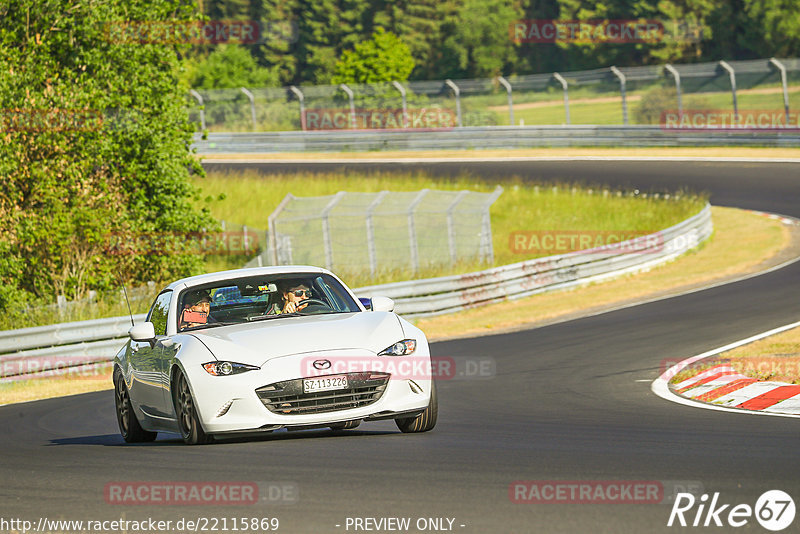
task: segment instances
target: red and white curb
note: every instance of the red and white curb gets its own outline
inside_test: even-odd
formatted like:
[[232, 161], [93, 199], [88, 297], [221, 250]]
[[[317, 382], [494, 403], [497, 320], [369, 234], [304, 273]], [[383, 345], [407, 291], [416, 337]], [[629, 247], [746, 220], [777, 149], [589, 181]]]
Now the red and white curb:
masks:
[[780, 222], [785, 225], [791, 226], [795, 226], [800, 225], [800, 220], [792, 217], [766, 212], [754, 210], [745, 210], [747, 211], [764, 217], [769, 219], [776, 220]]
[[789, 384], [780, 382], [760, 382], [755, 379], [739, 374], [728, 363], [721, 363], [675, 385], [674, 390], [669, 388], [669, 381], [682, 370], [696, 362], [790, 329], [800, 326], [800, 322], [796, 322], [717, 348], [682, 361], [673, 366], [652, 383], [651, 390], [657, 395], [667, 400], [689, 406], [728, 412], [800, 418], [800, 385]]

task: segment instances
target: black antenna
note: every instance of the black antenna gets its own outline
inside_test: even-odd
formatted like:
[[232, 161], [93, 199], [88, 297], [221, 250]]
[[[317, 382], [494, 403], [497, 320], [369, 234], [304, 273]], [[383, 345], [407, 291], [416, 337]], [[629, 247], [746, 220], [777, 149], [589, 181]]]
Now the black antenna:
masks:
[[125, 285], [121, 278], [119, 280], [122, 287], [126, 302], [128, 308], [131, 321], [131, 325], [134, 326], [134, 321], [132, 312]]

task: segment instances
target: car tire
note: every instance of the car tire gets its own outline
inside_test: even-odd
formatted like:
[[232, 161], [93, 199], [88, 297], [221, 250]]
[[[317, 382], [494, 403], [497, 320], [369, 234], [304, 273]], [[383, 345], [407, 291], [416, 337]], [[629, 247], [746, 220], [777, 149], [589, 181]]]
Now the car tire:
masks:
[[144, 430], [141, 426], [133, 410], [128, 389], [120, 371], [114, 373], [115, 397], [115, 404], [117, 420], [121, 435], [126, 443], [152, 442], [156, 437], [158, 433]]
[[346, 430], [353, 429], [357, 427], [361, 424], [362, 420], [352, 420], [344, 422], [334, 423], [327, 426], [333, 430]]
[[182, 437], [185, 443], [192, 445], [209, 443], [213, 440], [213, 436], [205, 433], [201, 426], [192, 394], [187, 380], [182, 372], [178, 371], [175, 377], [175, 385], [172, 389], [173, 401], [179, 429]]
[[404, 433], [411, 433], [426, 432], [434, 428], [436, 424], [438, 416], [438, 401], [435, 381], [431, 380], [431, 394], [429, 404], [425, 410], [416, 417], [402, 418], [395, 419], [396, 426]]

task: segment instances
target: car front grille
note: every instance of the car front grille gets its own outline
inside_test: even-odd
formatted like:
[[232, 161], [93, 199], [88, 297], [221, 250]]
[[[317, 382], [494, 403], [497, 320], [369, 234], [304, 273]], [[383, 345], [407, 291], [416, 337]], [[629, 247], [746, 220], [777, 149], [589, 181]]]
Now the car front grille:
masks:
[[[297, 379], [273, 383], [256, 389], [257, 394], [267, 409], [276, 414], [285, 415], [300, 415], [322, 413], [363, 407], [374, 403], [380, 399], [386, 388], [390, 375], [385, 373], [355, 372], [346, 374], [348, 378], [348, 389], [304, 393], [303, 379]], [[325, 378], [323, 375], [309, 378]], [[342, 376], [339, 374], [331, 376]]]

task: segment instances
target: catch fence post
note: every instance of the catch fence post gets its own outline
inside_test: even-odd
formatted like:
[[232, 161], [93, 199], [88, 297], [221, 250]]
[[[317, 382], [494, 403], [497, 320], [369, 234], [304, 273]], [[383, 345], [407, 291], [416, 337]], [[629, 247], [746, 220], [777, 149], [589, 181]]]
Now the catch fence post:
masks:
[[462, 118], [460, 100], [460, 90], [456, 84], [452, 80], [448, 79], [445, 80], [445, 84], [452, 89], [455, 95], [456, 101], [457, 123], [457, 127], [462, 127]]
[[770, 58], [770, 64], [774, 65], [780, 71], [783, 94], [784, 106], [786, 122], [786, 127], [788, 127], [790, 122], [789, 109], [788, 84], [787, 83], [787, 72], [785, 66], [775, 58]]
[[734, 123], [738, 123], [739, 121], [737, 94], [735, 72], [733, 68], [724, 60], [719, 62], [719, 64], [722, 68], [728, 72], [730, 81], [732, 94], [734, 115]]
[[619, 79], [622, 102], [623, 124], [627, 126], [629, 124], [628, 115], [627, 101], [626, 96], [626, 78], [624, 74], [615, 66], [611, 66], [610, 69], [615, 76]]
[[510, 125], [513, 126], [514, 124], [513, 101], [512, 98], [512, 85], [502, 76], [498, 76], [498, 81], [507, 91], [508, 102], [509, 114]]
[[201, 130], [206, 130], [206, 123], [204, 109], [204, 100], [202, 96], [195, 90], [191, 88], [190, 93], [197, 101], [200, 107]]
[[405, 88], [397, 81], [393, 81], [392, 83], [395, 88], [401, 93], [402, 101], [403, 125], [403, 129], [408, 128], [408, 120], [407, 101], [407, 97]]
[[675, 81], [677, 96], [677, 100], [679, 119], [682, 118], [682, 114], [683, 110], [682, 105], [682, 99], [681, 82], [680, 73], [670, 64], [666, 64], [664, 68], [672, 75]]
[[306, 121], [304, 105], [304, 95], [300, 89], [292, 84], [289, 88], [292, 93], [297, 97], [299, 101], [300, 113], [300, 118], [301, 128], [304, 132], [306, 129]]
[[257, 127], [256, 122], [256, 112], [255, 108], [254, 95], [247, 88], [241, 87], [240, 89], [248, 98], [250, 102], [251, 113], [251, 117], [253, 126], [253, 131], [256, 131]]
[[571, 124], [570, 115], [569, 98], [568, 91], [568, 84], [566, 79], [557, 72], [553, 72], [553, 77], [562, 85], [564, 101], [565, 108], [566, 124], [569, 125]]

